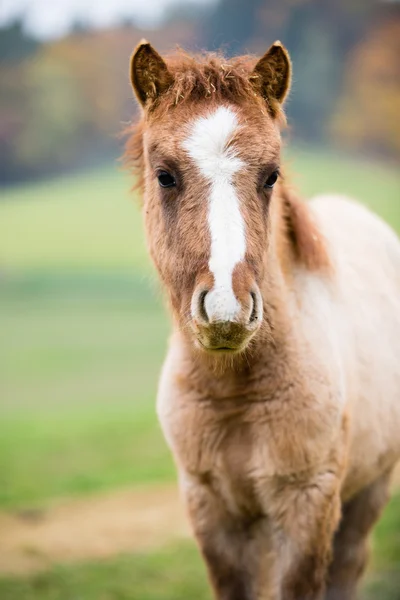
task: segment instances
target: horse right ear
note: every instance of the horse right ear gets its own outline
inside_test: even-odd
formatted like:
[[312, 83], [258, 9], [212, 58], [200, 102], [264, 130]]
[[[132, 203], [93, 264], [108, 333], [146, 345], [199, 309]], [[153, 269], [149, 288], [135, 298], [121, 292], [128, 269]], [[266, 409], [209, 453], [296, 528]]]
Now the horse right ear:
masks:
[[142, 40], [132, 54], [130, 65], [130, 77], [132, 86], [139, 103], [144, 107], [156, 100], [160, 94], [167, 90], [173, 81], [172, 75], [170, 73], [165, 62], [147, 40]]
[[274, 117], [278, 115], [289, 91], [291, 80], [291, 63], [288, 50], [277, 40], [257, 63], [251, 76], [251, 80], [256, 90], [263, 98], [267, 103], [270, 112]]

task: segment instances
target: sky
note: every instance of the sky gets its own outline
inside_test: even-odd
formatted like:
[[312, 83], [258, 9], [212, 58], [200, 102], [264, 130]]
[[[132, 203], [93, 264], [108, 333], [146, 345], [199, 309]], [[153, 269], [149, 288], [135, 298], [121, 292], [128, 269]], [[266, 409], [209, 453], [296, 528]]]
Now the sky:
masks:
[[[96, 27], [107, 27], [116, 24], [125, 18], [133, 18], [136, 24], [145, 28], [155, 28], [161, 23], [167, 9], [178, 2], [175, 0], [0, 0], [0, 26], [22, 16], [26, 30], [38, 37], [47, 39], [59, 37], [67, 33], [72, 24], [78, 21]], [[190, 5], [197, 4], [205, 5], [215, 3], [217, 0], [182, 0], [178, 3]]]

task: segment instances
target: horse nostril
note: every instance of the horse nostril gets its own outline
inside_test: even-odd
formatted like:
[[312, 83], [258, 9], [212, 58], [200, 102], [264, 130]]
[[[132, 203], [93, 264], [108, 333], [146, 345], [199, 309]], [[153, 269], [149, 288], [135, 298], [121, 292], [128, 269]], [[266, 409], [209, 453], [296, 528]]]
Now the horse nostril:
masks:
[[207, 295], [208, 291], [209, 290], [205, 290], [200, 293], [198, 301], [199, 305], [198, 307], [199, 311], [199, 315], [202, 319], [203, 321], [208, 323], [210, 321], [209, 320], [205, 306], [205, 299]]
[[250, 316], [249, 322], [251, 323], [257, 320], [258, 319], [257, 300], [256, 294], [253, 292], [250, 293], [250, 294], [252, 301], [252, 310]]

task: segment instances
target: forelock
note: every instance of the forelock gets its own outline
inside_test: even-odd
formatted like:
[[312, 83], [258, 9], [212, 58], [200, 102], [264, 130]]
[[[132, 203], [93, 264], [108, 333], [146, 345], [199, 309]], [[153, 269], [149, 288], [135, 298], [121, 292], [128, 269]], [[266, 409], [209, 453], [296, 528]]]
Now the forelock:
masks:
[[173, 77], [173, 84], [165, 94], [161, 97], [159, 102], [160, 106], [167, 109], [178, 104], [190, 101], [197, 101], [212, 97], [219, 101], [228, 101], [232, 103], [241, 103], [247, 100], [255, 100], [257, 96], [252, 79], [252, 72], [256, 63], [256, 58], [251, 56], [242, 56], [227, 60], [222, 54], [214, 53], [206, 53], [194, 55], [189, 55], [182, 51], [177, 52], [164, 58]]

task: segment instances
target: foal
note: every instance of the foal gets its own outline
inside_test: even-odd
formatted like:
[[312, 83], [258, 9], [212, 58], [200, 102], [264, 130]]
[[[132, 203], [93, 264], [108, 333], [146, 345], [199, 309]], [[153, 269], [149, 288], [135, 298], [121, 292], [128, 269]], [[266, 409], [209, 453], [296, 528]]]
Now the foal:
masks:
[[366, 561], [368, 536], [387, 499], [389, 476], [400, 454], [400, 242], [383, 222], [363, 208], [342, 198], [320, 197], [307, 205], [297, 198], [282, 179], [280, 159], [280, 126], [284, 120], [282, 106], [290, 85], [291, 64], [285, 48], [277, 41], [258, 62], [249, 56], [228, 60], [211, 54], [194, 58], [180, 53], [165, 60], [144, 40], [134, 52], [131, 63], [132, 85], [143, 112], [139, 123], [133, 128], [127, 146], [127, 161], [137, 170], [144, 193], [144, 217], [149, 250], [169, 298], [174, 326], [158, 394], [158, 416], [177, 464], [181, 489], [186, 501], [193, 529], [205, 560], [217, 600], [348, 600], [355, 597], [356, 585]]

